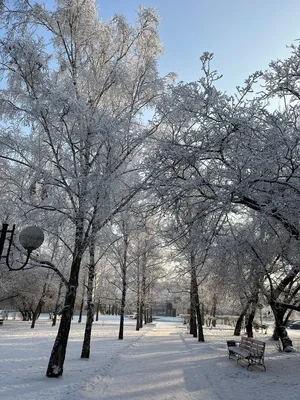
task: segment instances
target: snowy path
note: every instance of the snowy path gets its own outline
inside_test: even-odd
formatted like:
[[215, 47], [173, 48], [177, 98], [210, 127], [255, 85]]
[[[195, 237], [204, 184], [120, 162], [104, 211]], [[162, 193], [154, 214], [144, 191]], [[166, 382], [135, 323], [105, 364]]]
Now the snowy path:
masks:
[[85, 399], [94, 399], [117, 400], [123, 399], [164, 400], [197, 400], [221, 400], [215, 392], [207, 374], [201, 368], [184, 337], [185, 331], [182, 327], [162, 322], [158, 322], [157, 326], [123, 354], [119, 358], [102, 382], [96, 385], [89, 382], [80, 396]]

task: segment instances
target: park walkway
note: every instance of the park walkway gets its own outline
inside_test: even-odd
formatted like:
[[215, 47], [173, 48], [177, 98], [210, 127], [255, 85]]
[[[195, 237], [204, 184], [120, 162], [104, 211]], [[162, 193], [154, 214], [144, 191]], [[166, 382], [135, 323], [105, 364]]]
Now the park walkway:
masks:
[[[205, 369], [199, 365], [199, 356], [194, 355], [185, 339], [186, 329], [181, 325], [159, 322], [156, 327], [149, 332], [123, 354], [119, 358], [112, 367], [101, 380], [97, 380], [94, 384], [89, 383], [89, 388], [85, 387], [84, 394], [85, 398], [95, 399], [118, 400], [124, 399], [163, 400], [216, 400], [221, 398], [215, 393], [213, 383], [209, 378], [210, 374], [205, 373]], [[206, 346], [205, 344], [197, 343], [198, 346]], [[209, 362], [214, 363], [213, 359]]]

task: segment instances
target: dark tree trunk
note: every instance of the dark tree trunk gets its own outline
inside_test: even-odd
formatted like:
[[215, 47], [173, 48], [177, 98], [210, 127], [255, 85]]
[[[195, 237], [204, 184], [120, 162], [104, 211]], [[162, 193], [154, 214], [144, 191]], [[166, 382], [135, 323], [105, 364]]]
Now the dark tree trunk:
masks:
[[278, 326], [280, 327], [275, 327], [276, 333], [281, 341], [282, 345], [282, 348], [284, 352], [287, 347], [293, 347], [293, 345], [292, 341], [289, 337], [287, 332], [285, 326]]
[[82, 319], [83, 310], [84, 306], [84, 300], [86, 288], [86, 281], [84, 276], [84, 281], [82, 287], [82, 295], [81, 299], [79, 315], [78, 319], [78, 323], [81, 323]]
[[[294, 266], [292, 270], [278, 283], [277, 287], [273, 290], [272, 294], [272, 298], [270, 302], [271, 307], [274, 315], [275, 321], [275, 328], [273, 334], [273, 339], [276, 340], [280, 339], [282, 344], [283, 349], [288, 346], [292, 346], [292, 342], [288, 335], [288, 334], [285, 328], [284, 320], [284, 316], [288, 309], [294, 309], [300, 311], [298, 308], [290, 304], [289, 306], [283, 305], [278, 304], [277, 301], [282, 293], [285, 292], [286, 288], [291, 285], [297, 275], [299, 275], [299, 266]], [[299, 231], [297, 234], [299, 240]]]
[[280, 327], [285, 325], [284, 324], [283, 320], [284, 318], [284, 314], [285, 310], [281, 308], [277, 307], [272, 307], [271, 305], [275, 320], [275, 326], [272, 338], [275, 340], [279, 340], [280, 339], [279, 330], [280, 332]]
[[205, 308], [203, 303], [201, 303], [200, 305], [201, 313], [201, 317], [203, 323], [205, 319]]
[[143, 299], [141, 299], [140, 303], [139, 318], [139, 327], [140, 329], [143, 328], [143, 320], [144, 306]]
[[73, 313], [76, 296], [76, 291], [78, 283], [78, 278], [80, 267], [81, 261], [81, 257], [78, 256], [73, 260], [71, 268], [70, 278], [65, 300], [63, 309], [59, 328], [50, 357], [46, 374], [47, 377], [58, 377], [62, 376], [64, 363], [69, 335]]
[[[191, 298], [190, 305], [190, 332], [188, 332], [194, 336], [192, 337], [197, 337], [197, 325], [196, 316], [196, 312], [195, 308], [193, 304], [193, 300]], [[192, 297], [192, 294], [190, 294], [190, 297]]]
[[258, 289], [256, 293], [254, 293], [249, 305], [248, 313], [245, 324], [247, 336], [250, 338], [253, 338], [253, 321], [254, 319], [257, 306], [258, 302], [259, 292]]
[[152, 307], [153, 306], [150, 306], [149, 313], [149, 323], [152, 323], [153, 322]]
[[293, 346], [292, 341], [289, 337], [285, 327], [284, 324], [284, 316], [287, 310], [286, 308], [282, 307], [279, 306], [273, 303], [271, 305], [275, 320], [275, 326], [274, 331], [272, 337], [275, 340], [280, 340], [282, 344], [282, 346], [283, 352], [287, 346], [291, 347]]
[[22, 309], [24, 310], [19, 310], [22, 316], [22, 321], [31, 321], [32, 319], [32, 312]]
[[99, 319], [100, 307], [100, 298], [98, 298], [96, 312], [96, 321], [100, 320]]
[[140, 260], [138, 257], [137, 264], [137, 279], [136, 283], [137, 287], [137, 292], [136, 309], [136, 331], [139, 331], [140, 327]]
[[42, 309], [45, 303], [44, 297], [45, 297], [47, 290], [47, 283], [49, 276], [50, 272], [48, 269], [46, 280], [43, 286], [43, 289], [42, 293], [41, 298], [40, 298], [36, 308], [32, 313], [32, 321], [31, 328], [33, 329], [35, 326], [36, 321], [39, 317], [42, 311]]
[[52, 324], [52, 326], [55, 326], [57, 321], [57, 315], [61, 308], [61, 295], [63, 286], [63, 282], [61, 281], [59, 285], [59, 288], [57, 298], [53, 315]]
[[[197, 337], [197, 325], [196, 314], [196, 310], [195, 297], [194, 299], [195, 293], [195, 289], [194, 274], [193, 267], [194, 266], [190, 265], [191, 269], [190, 292], [190, 334], [194, 335], [193, 336], [193, 337]], [[192, 261], [192, 256], [191, 259]]]
[[57, 318], [57, 314], [58, 313], [54, 312], [52, 320], [52, 326], [56, 326]]
[[78, 323], [81, 323], [82, 321], [82, 317], [84, 304], [84, 300], [83, 297], [82, 297], [80, 305], [79, 313], [78, 318]]
[[283, 325], [286, 326], [289, 319], [293, 310], [287, 310], [287, 312], [285, 316], [284, 317]]
[[35, 311], [32, 314], [32, 319], [31, 328], [32, 330], [35, 326], [36, 321], [39, 317], [43, 307], [45, 303], [44, 299], [40, 299], [40, 301], [39, 301]]
[[124, 321], [125, 313], [126, 295], [126, 284], [127, 286], [126, 277], [126, 269], [124, 272], [123, 270], [122, 287], [121, 308], [120, 313], [120, 319], [119, 334], [118, 338], [119, 340], [123, 340], [124, 334]]
[[242, 328], [245, 315], [244, 313], [241, 313], [236, 322], [235, 328], [234, 331], [234, 336], [240, 336]]
[[[199, 297], [198, 290], [197, 276], [196, 274], [195, 259], [193, 253], [191, 256], [191, 279], [192, 285], [191, 283], [192, 295], [192, 302], [196, 313], [197, 319], [197, 325], [196, 336], [198, 336], [198, 340], [199, 341], [204, 342], [203, 326], [202, 321], [201, 314]], [[198, 335], [197, 334], [197, 329], [198, 331]]]
[[83, 343], [82, 347], [81, 358], [89, 358], [90, 354], [90, 350], [91, 336], [94, 317], [94, 307], [92, 299], [89, 299], [89, 295], [88, 294], [87, 307], [87, 313], [85, 331]]
[[140, 320], [139, 322], [140, 318], [140, 304], [139, 291], [137, 294], [136, 312], [136, 331], [139, 331], [140, 327]]
[[94, 310], [93, 293], [95, 273], [95, 247], [96, 233], [93, 227], [91, 236], [92, 236], [91, 242], [89, 248], [89, 265], [88, 272], [87, 295], [87, 312], [85, 330], [84, 338], [82, 347], [81, 358], [85, 358], [88, 359], [90, 355], [90, 347], [92, 330], [94, 318]]
[[200, 342], [204, 342], [205, 340], [204, 341], [203, 325], [201, 315], [200, 307], [198, 305], [196, 308], [197, 319], [198, 335], [198, 341]]
[[145, 311], [144, 316], [145, 314], [144, 323], [145, 325], [148, 324], [148, 308], [146, 308]]
[[214, 293], [213, 297], [213, 301], [211, 314], [213, 318], [212, 321], [212, 326], [215, 327], [216, 327], [216, 317], [217, 301], [217, 297]]
[[234, 336], [240, 336], [244, 319], [245, 316], [248, 310], [251, 303], [249, 302], [248, 301], [245, 307], [242, 311], [236, 323], [234, 332]]
[[36, 320], [38, 319], [39, 313], [33, 312], [31, 324], [31, 327], [29, 328], [33, 329], [35, 326]]
[[144, 251], [142, 259], [142, 269], [141, 286], [141, 290], [140, 309], [139, 319], [140, 323], [140, 328], [144, 327], [143, 326], [143, 324], [145, 309], [146, 289], [146, 269], [147, 259], [147, 255], [146, 251]]
[[127, 281], [127, 258], [129, 241], [128, 236], [126, 223], [124, 221], [123, 224], [123, 247], [124, 245], [122, 264], [123, 262], [122, 269], [122, 293], [121, 300], [120, 319], [119, 334], [118, 338], [119, 340], [123, 340], [124, 334], [124, 327], [125, 307], [126, 303]]
[[249, 338], [253, 338], [253, 322], [255, 314], [255, 310], [256, 311], [255, 307], [252, 307], [252, 308], [248, 316], [247, 316], [245, 325], [246, 329], [247, 337]]

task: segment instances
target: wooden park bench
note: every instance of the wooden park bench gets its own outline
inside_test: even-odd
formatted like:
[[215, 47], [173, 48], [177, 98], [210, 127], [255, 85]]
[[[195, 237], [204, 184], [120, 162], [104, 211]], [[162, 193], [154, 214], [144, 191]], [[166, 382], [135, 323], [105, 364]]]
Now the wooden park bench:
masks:
[[248, 370], [250, 366], [255, 365], [262, 366], [266, 372], [264, 360], [265, 346], [265, 342], [255, 339], [246, 337], [242, 337], [241, 342], [237, 343], [234, 341], [227, 341], [228, 350], [229, 358], [234, 357], [237, 359], [237, 363], [242, 360], [246, 360], [248, 363], [247, 368]]

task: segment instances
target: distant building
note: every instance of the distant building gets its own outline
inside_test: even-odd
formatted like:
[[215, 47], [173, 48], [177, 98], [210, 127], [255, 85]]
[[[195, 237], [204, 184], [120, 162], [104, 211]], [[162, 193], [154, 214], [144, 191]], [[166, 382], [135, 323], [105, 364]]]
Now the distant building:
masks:
[[168, 301], [164, 302], [166, 303], [156, 303], [152, 305], [152, 315], [155, 316], [162, 316], [175, 317], [176, 315], [176, 308], [174, 308], [172, 302]]

